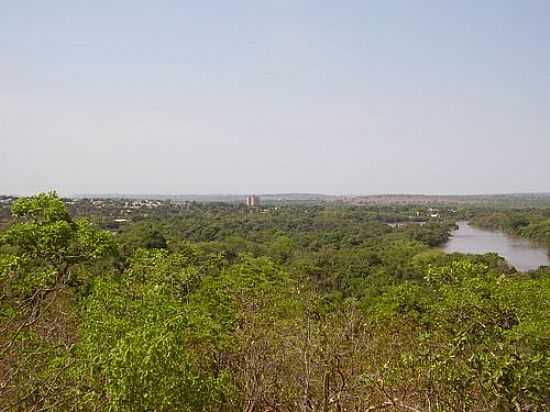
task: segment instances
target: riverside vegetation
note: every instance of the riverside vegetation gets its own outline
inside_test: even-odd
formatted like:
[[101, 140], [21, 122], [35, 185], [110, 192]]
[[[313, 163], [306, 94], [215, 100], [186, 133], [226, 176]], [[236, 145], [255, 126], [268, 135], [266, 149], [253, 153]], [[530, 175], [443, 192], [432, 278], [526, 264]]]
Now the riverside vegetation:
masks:
[[[393, 411], [541, 411], [550, 409], [550, 270], [546, 268], [519, 274], [495, 254], [478, 255], [445, 254], [434, 247], [444, 244], [455, 224], [451, 214], [423, 225], [388, 226], [383, 221], [406, 221], [413, 212], [412, 206], [376, 208], [316, 204], [273, 207], [252, 211], [234, 204], [191, 204], [156, 208], [123, 224], [111, 222], [117, 208], [101, 211], [66, 206], [54, 192], [16, 200], [0, 232], [0, 411]], [[501, 228], [541, 241], [548, 240], [548, 210], [506, 211], [474, 217], [476, 224]]]
[[479, 213], [474, 216], [472, 223], [483, 228], [501, 230], [512, 235], [518, 236], [532, 240], [546, 246], [550, 251], [550, 209], [515, 209], [511, 210], [487, 212], [483, 213]]

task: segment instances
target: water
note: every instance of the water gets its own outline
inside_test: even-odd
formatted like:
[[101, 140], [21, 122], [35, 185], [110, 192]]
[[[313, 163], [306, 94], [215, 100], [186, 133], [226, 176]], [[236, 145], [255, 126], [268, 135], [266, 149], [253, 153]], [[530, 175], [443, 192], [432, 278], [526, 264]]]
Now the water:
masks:
[[455, 252], [477, 254], [483, 254], [493, 252], [505, 258], [507, 262], [520, 271], [526, 271], [537, 268], [542, 265], [550, 265], [550, 258], [546, 249], [525, 239], [510, 236], [502, 232], [479, 229], [471, 226], [466, 222], [458, 222], [459, 229], [454, 231], [451, 238], [444, 247], [444, 251], [450, 253]]

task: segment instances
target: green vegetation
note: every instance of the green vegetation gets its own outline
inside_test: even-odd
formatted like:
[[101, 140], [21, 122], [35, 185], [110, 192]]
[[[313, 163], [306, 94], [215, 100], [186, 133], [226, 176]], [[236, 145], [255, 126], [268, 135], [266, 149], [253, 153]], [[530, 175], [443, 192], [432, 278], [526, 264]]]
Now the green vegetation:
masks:
[[[0, 236], [0, 409], [10, 411], [348, 411], [542, 411], [550, 408], [550, 272], [547, 267], [525, 274], [513, 272], [498, 255], [448, 255], [433, 247], [444, 244], [454, 226], [454, 212], [441, 211], [442, 218], [430, 219], [425, 209], [410, 207], [357, 207], [338, 205], [272, 206], [258, 211], [231, 204], [166, 203], [125, 215], [128, 206], [110, 202], [106, 209], [87, 203], [67, 206], [53, 193], [15, 200]], [[549, 213], [543, 209], [477, 214], [475, 223], [546, 241]], [[392, 227], [383, 222], [408, 222], [419, 218], [427, 223]], [[457, 217], [473, 213], [460, 210]]]
[[471, 222], [476, 225], [484, 228], [501, 230], [510, 234], [526, 238], [535, 241], [544, 245], [550, 250], [550, 209], [535, 209], [519, 210], [510, 210], [477, 214]]

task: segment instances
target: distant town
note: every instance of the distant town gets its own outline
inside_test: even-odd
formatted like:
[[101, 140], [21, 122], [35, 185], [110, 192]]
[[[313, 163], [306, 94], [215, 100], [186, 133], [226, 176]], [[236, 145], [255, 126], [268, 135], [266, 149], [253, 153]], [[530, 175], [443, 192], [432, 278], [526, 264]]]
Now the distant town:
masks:
[[[109, 200], [125, 201], [127, 208], [157, 207], [166, 202], [210, 202], [243, 203], [252, 207], [257, 206], [262, 202], [271, 203], [282, 202], [286, 203], [293, 202], [305, 203], [310, 202], [338, 202], [359, 205], [365, 204], [372, 205], [409, 205], [486, 203], [491, 204], [502, 202], [517, 202], [550, 203], [550, 193], [527, 193], [495, 194], [463, 195], [438, 195], [404, 194], [352, 195], [332, 195], [308, 193], [283, 193], [279, 194], [244, 195], [236, 194], [192, 194], [188, 195], [142, 194], [80, 194], [66, 197], [67, 204], [85, 200], [95, 204], [99, 204]], [[0, 205], [9, 204], [18, 197], [10, 195], [0, 195]]]
[[[541, 204], [546, 206], [550, 205], [550, 193], [521, 193], [499, 194], [453, 195], [394, 194], [360, 195], [333, 195], [309, 193], [287, 193], [271, 194], [191, 194], [187, 195], [145, 194], [79, 194], [66, 197], [67, 204], [85, 200], [97, 205], [111, 200], [124, 201], [127, 208], [132, 209], [144, 207], [152, 208], [160, 206], [165, 202], [209, 202], [242, 203], [253, 208], [259, 206], [260, 202], [269, 204], [274, 203], [302, 203], [335, 202], [358, 205], [426, 205], [449, 204], [487, 204], [494, 205], [499, 203], [524, 205], [529, 204], [536, 205]], [[9, 204], [18, 196], [6, 195], [0, 195], [0, 205]]]

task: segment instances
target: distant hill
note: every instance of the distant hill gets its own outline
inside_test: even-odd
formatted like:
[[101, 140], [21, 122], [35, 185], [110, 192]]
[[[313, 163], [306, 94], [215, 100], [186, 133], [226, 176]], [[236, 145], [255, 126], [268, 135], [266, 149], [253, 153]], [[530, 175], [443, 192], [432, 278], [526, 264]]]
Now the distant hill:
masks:
[[[84, 198], [107, 199], [125, 199], [148, 200], [196, 201], [201, 202], [224, 202], [231, 203], [244, 202], [247, 194], [175, 194], [171, 195], [149, 194], [77, 194], [70, 197], [80, 199]], [[320, 202], [341, 200], [343, 197], [322, 194], [302, 193], [282, 193], [278, 194], [257, 194], [262, 202]]]
[[512, 194], [470, 195], [431, 195], [409, 194], [397, 194], [356, 196], [347, 199], [348, 202], [358, 205], [380, 205], [403, 204], [425, 205], [442, 204], [469, 204], [493, 206], [523, 207], [550, 206], [550, 193], [510, 193]]
[[[313, 193], [272, 193], [258, 194], [262, 203], [308, 203], [339, 202], [344, 204], [361, 205], [475, 205], [498, 207], [515, 207], [519, 208], [534, 207], [550, 207], [550, 192], [536, 193], [485, 194], [469, 195], [439, 195], [405, 194], [352, 195], [342, 196]], [[107, 193], [105, 194], [77, 194], [68, 197], [76, 199], [120, 199], [143, 200], [156, 200], [186, 202], [190, 201], [207, 202], [244, 203], [247, 194], [141, 194]], [[9, 204], [16, 197], [12, 196], [0, 196], [0, 203]]]

